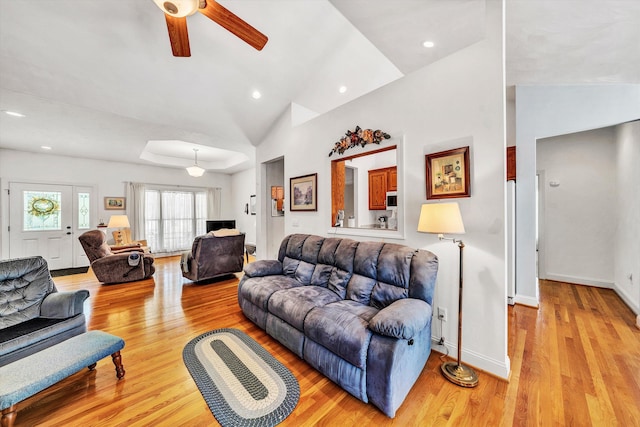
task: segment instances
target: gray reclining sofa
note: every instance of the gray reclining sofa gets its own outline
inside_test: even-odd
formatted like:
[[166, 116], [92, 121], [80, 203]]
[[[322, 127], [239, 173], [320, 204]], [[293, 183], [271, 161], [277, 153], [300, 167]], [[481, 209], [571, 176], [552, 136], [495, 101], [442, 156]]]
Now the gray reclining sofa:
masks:
[[394, 244], [295, 234], [286, 237], [281, 244], [277, 260], [260, 260], [247, 265], [238, 289], [239, 304], [244, 314], [260, 327], [352, 395], [365, 402], [371, 402], [388, 416], [393, 417], [423, 369], [431, 350], [432, 301], [438, 266], [437, 257], [430, 252]]

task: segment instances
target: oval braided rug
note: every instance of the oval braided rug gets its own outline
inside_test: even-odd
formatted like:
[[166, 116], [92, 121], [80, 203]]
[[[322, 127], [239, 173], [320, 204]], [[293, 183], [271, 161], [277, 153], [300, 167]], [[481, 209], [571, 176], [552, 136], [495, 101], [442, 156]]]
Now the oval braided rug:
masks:
[[293, 410], [297, 404], [300, 394], [299, 385], [293, 374], [255, 341], [240, 330], [227, 328], [207, 332], [191, 340], [182, 351], [185, 364], [214, 416], [222, 426], [275, 426], [285, 419]]

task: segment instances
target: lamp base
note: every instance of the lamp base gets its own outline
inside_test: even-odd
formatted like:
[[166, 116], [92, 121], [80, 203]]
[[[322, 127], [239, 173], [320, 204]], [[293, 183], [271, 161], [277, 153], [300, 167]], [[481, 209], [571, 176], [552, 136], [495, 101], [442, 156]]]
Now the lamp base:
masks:
[[441, 370], [445, 378], [457, 385], [470, 388], [474, 387], [478, 385], [478, 376], [472, 368], [463, 365], [456, 362], [446, 362], [441, 365]]

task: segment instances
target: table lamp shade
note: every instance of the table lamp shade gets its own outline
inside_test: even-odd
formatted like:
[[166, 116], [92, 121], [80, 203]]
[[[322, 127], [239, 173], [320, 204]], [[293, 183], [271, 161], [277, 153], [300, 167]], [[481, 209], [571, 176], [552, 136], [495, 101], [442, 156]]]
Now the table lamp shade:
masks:
[[430, 204], [422, 204], [417, 231], [436, 234], [465, 234], [464, 226], [459, 208], [458, 203], [434, 203]]
[[112, 215], [110, 218], [108, 225], [109, 228], [129, 228], [130, 226], [129, 221], [127, 215]]

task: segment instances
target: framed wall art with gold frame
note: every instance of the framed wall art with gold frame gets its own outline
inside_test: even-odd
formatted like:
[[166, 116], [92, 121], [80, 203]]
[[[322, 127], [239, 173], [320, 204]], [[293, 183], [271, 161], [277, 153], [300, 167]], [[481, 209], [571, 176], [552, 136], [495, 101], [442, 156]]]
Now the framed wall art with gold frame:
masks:
[[426, 191], [427, 199], [440, 199], [470, 197], [469, 149], [469, 146], [459, 148], [425, 155], [426, 171]]
[[126, 207], [125, 202], [126, 204], [125, 197], [104, 197], [104, 206], [105, 210], [125, 210]]
[[311, 174], [309, 175], [290, 178], [290, 211], [317, 211], [317, 174]]

